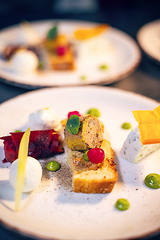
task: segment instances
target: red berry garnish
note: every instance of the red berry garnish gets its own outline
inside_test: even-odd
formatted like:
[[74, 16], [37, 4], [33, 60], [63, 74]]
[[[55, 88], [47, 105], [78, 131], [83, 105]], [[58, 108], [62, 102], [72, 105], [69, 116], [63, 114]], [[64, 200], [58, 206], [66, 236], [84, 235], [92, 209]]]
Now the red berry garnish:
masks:
[[72, 111], [68, 113], [68, 120], [72, 115], [76, 115], [80, 117], [82, 115], [77, 111]]
[[59, 56], [61, 56], [65, 55], [66, 51], [66, 47], [62, 46], [58, 47], [57, 47], [56, 51]]
[[94, 149], [90, 149], [87, 154], [90, 161], [97, 164], [102, 162], [104, 160], [105, 156], [104, 150], [100, 148], [92, 148]]

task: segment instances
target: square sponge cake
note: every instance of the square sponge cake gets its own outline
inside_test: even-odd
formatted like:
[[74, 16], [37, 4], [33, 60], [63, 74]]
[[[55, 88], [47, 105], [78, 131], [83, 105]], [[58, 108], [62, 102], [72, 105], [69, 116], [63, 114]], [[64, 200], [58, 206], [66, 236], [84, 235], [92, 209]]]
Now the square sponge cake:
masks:
[[[116, 169], [116, 165], [114, 162], [114, 155], [111, 146], [110, 142], [104, 139], [103, 136], [104, 130], [104, 126], [102, 122], [96, 117], [92, 115], [80, 115], [80, 126], [77, 133], [73, 134], [69, 132], [64, 121], [64, 139], [66, 143], [67, 147], [67, 161], [69, 165], [72, 172], [72, 176], [73, 180], [72, 182], [73, 186], [73, 191], [79, 193], [79, 192], [84, 193], [107, 193], [111, 192], [118, 178], [117, 170]], [[102, 162], [98, 163], [94, 163], [91, 161], [86, 161], [84, 158], [84, 154], [88, 149], [99, 148], [103, 149], [105, 156]]]
[[102, 163], [96, 164], [89, 161], [86, 162], [83, 158], [83, 152], [79, 151], [74, 151], [67, 147], [67, 161], [70, 167], [71, 168], [73, 181], [72, 180], [73, 187], [73, 191], [79, 193], [79, 192], [84, 193], [110, 193], [112, 190], [118, 178], [118, 176], [115, 163], [114, 162], [114, 156], [113, 151], [111, 147], [110, 142], [104, 139], [102, 142], [101, 147], [104, 150], [105, 154], [105, 158]]

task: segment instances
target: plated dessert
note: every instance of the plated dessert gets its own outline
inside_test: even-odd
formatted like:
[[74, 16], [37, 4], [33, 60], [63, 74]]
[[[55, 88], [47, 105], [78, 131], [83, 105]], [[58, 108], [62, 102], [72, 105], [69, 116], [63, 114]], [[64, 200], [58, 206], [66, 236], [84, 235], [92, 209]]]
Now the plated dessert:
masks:
[[[103, 138], [104, 128], [103, 123], [95, 116], [90, 114], [82, 115], [77, 111], [68, 112], [68, 120], [62, 120], [62, 124], [63, 128], [60, 131], [64, 128], [64, 137], [64, 141], [67, 145], [66, 149], [67, 153], [67, 160], [72, 172], [73, 184], [73, 192], [92, 193], [107, 193], [111, 192], [118, 178], [113, 151], [110, 142]], [[52, 157], [57, 154], [63, 153], [64, 149], [62, 145], [62, 140], [57, 132], [53, 129], [46, 130], [35, 130], [31, 131], [29, 141], [28, 150], [28, 161], [32, 161], [31, 158], [38, 159], [36, 160]], [[9, 162], [11, 163], [16, 161], [12, 166], [17, 166], [17, 161], [21, 142], [24, 132], [13, 132], [8, 136], [1, 137], [0, 139], [3, 140], [5, 157], [3, 162]], [[46, 126], [55, 126], [55, 121], [56, 117], [51, 114], [55, 111], [49, 108], [45, 108], [43, 109], [31, 114], [29, 118], [34, 127], [38, 121], [32, 116], [41, 116], [40, 113], [42, 113], [42, 116], [43, 121], [42, 128], [46, 128]], [[89, 112], [96, 113], [99, 111], [92, 108]], [[11, 167], [11, 171], [15, 172], [15, 170], [12, 171], [15, 167]], [[10, 179], [17, 178], [15, 176]], [[14, 182], [11, 186], [15, 186]], [[43, 116], [48, 116], [45, 119]]]
[[[118, 178], [118, 174], [114, 160], [114, 154], [110, 142], [103, 137], [104, 131], [104, 125], [98, 118], [100, 114], [99, 110], [95, 109], [90, 109], [86, 114], [82, 115], [77, 111], [72, 111], [68, 113], [67, 118], [61, 121], [61, 125], [57, 118], [57, 116], [54, 110], [48, 107], [47, 107], [30, 114], [29, 121], [34, 129], [37, 124], [37, 128], [41, 126], [41, 130], [34, 130], [30, 132], [29, 142], [27, 149], [27, 161], [26, 165], [28, 169], [33, 169], [33, 176], [28, 174], [30, 170], [26, 170], [26, 179], [30, 179], [30, 181], [37, 178], [39, 183], [42, 176], [42, 170], [38, 170], [34, 162], [40, 159], [46, 159], [55, 155], [64, 153], [64, 148], [67, 154], [67, 161], [72, 173], [72, 183], [73, 191], [79, 193], [110, 193], [112, 190]], [[160, 106], [159, 106], [152, 111], [132, 111], [139, 124], [139, 130], [138, 127], [131, 131], [127, 137], [123, 145], [120, 153], [123, 158], [133, 163], [137, 163], [144, 157], [160, 148], [159, 132]], [[3, 162], [15, 162], [11, 165], [10, 174], [10, 181], [12, 186], [16, 187], [16, 177], [18, 166], [18, 158], [22, 139], [27, 132], [11, 132], [9, 136], [3, 136], [0, 139], [3, 140], [5, 157]], [[159, 175], [151, 174], [152, 180], [150, 187], [156, 188], [160, 187]], [[50, 171], [55, 171], [61, 167], [56, 161], [48, 162], [47, 169]], [[128, 122], [121, 125], [126, 130], [132, 127]], [[27, 184], [23, 191], [31, 191], [32, 187], [28, 187]], [[61, 135], [53, 129], [53, 125], [55, 128], [59, 126], [59, 131]], [[157, 131], [153, 131], [153, 130], [157, 124]], [[35, 186], [38, 186], [35, 179]], [[148, 123], [150, 128], [146, 128]], [[35, 173], [37, 172], [39, 178]]]
[[32, 89], [36, 87], [53, 86], [62, 86], [81, 85], [103, 83], [107, 84], [121, 79], [131, 73], [138, 65], [141, 59], [140, 49], [133, 39], [121, 31], [106, 24], [101, 24], [88, 22], [70, 21], [60, 21], [52, 20], [50, 21], [42, 21], [29, 23], [27, 22], [5, 29], [0, 32], [0, 66], [0, 76], [8, 83], [13, 84]]
[[[56, 125], [56, 119], [54, 114], [57, 113], [61, 123], [61, 129], [56, 131], [61, 137], [59, 140], [63, 142], [64, 153], [56, 154], [51, 157], [32, 161], [40, 164], [42, 172], [38, 170], [38, 166], [32, 165], [33, 174], [37, 173], [41, 179], [38, 186], [32, 185], [34, 189], [28, 192], [23, 191], [19, 211], [15, 213], [15, 190], [16, 186], [12, 186], [9, 180], [10, 167], [14, 163], [18, 165], [17, 159], [12, 164], [8, 162], [2, 163], [4, 157], [4, 147], [3, 140], [0, 141], [1, 146], [0, 177], [0, 215], [4, 223], [21, 231], [27, 235], [34, 236], [40, 236], [44, 238], [64, 238], [74, 239], [75, 234], [82, 239], [112, 239], [140, 237], [146, 234], [150, 234], [157, 230], [159, 226], [159, 175], [160, 171], [159, 156], [159, 149], [153, 152], [135, 164], [121, 157], [120, 152], [123, 144], [129, 133], [139, 124], [135, 119], [132, 111], [138, 109], [150, 109], [153, 115], [158, 111], [153, 111], [159, 104], [138, 95], [116, 90], [116, 89], [93, 87], [87, 87], [83, 88], [45, 89], [19, 97], [9, 102], [2, 104], [0, 108], [1, 117], [0, 121], [1, 131], [1, 136], [6, 136], [18, 129], [24, 132], [31, 126], [31, 131], [37, 131], [36, 123], [39, 129], [45, 127], [46, 132], [47, 125], [51, 130], [52, 123]], [[78, 166], [83, 173], [92, 171], [97, 167], [101, 170], [101, 165], [105, 164], [104, 154], [105, 150], [101, 147], [104, 142], [107, 144], [109, 154], [113, 148], [114, 161], [118, 177], [111, 192], [105, 193], [94, 193], [74, 192], [74, 172], [77, 178], [78, 172], [77, 165], [73, 164], [69, 165], [67, 159], [69, 157], [68, 152], [80, 154], [80, 161]], [[67, 138], [74, 138], [79, 131], [81, 136], [87, 136], [82, 133], [82, 125], [77, 124], [82, 117], [90, 115], [89, 120], [97, 125], [96, 131], [100, 133], [98, 138], [92, 146], [88, 142], [90, 138], [77, 139], [86, 150], [71, 150], [72, 144], [67, 145]], [[60, 135], [60, 131], [64, 132], [64, 127], [76, 133], [71, 135], [67, 134], [65, 139]], [[70, 125], [70, 120], [76, 118], [74, 129]], [[27, 169], [27, 175], [31, 180], [31, 171]], [[46, 110], [48, 106], [52, 107], [54, 111]], [[72, 114], [67, 115], [70, 111], [74, 111], [75, 118]], [[30, 162], [27, 157], [26, 165], [26, 169]], [[93, 107], [100, 111], [89, 111]], [[108, 169], [105, 176], [110, 177]], [[91, 129], [87, 126], [87, 130], [91, 133]], [[70, 166], [74, 166], [73, 172]], [[64, 232], [60, 231], [63, 226]], [[75, 97], [75, 102], [71, 101]], [[14, 171], [12, 175], [17, 175]], [[79, 115], [75, 112], [79, 111]], [[85, 146], [88, 144], [89, 148]]]
[[[99, 52], [97, 56], [107, 53], [106, 49], [109, 49], [109, 45], [102, 35], [108, 29], [108, 25], [104, 24], [100, 25], [96, 27], [92, 27], [88, 29], [77, 29], [73, 32], [73, 36], [69, 36], [59, 32], [59, 28], [58, 24], [53, 25], [46, 33], [44, 38], [40, 38], [40, 37], [36, 31], [29, 22], [24, 22], [20, 24], [22, 32], [23, 38], [18, 44], [10, 44], [4, 48], [3, 55], [8, 64], [9, 69], [18, 73], [23, 74], [29, 74], [34, 72], [37, 70], [47, 70], [47, 69], [64, 71], [62, 70], [72, 70], [76, 69], [76, 63], [81, 54], [85, 55], [85, 58], [91, 56], [95, 51]], [[85, 51], [82, 50], [85, 48]]]
[[76, 66], [75, 60], [75, 54], [73, 48], [71, 44], [67, 38], [67, 36], [63, 35], [58, 33], [58, 26], [55, 26], [49, 30], [45, 39], [44, 40], [43, 44], [46, 51], [47, 51], [47, 55], [49, 62], [50, 65], [53, 70], [61, 70], [59, 71], [68, 70], [74, 70]]

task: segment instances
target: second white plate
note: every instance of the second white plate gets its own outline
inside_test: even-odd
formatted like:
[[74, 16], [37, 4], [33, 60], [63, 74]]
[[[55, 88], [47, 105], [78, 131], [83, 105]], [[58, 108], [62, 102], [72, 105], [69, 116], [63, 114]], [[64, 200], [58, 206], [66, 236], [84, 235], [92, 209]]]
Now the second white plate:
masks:
[[[103, 61], [98, 59], [96, 56], [91, 60], [84, 61], [84, 59], [78, 58], [77, 65], [77, 69], [74, 71], [50, 71], [40, 74], [35, 73], [31, 75], [21, 75], [11, 71], [6, 70], [5, 62], [2, 58], [0, 61], [0, 77], [4, 79], [7, 83], [20, 86], [26, 88], [30, 88], [50, 86], [72, 86], [77, 85], [100, 84], [109, 84], [113, 82], [118, 81], [132, 73], [136, 69], [140, 62], [141, 58], [141, 53], [139, 48], [137, 44], [130, 36], [123, 32], [117, 29], [111, 27], [109, 31], [106, 34], [106, 44], [108, 40], [112, 45], [113, 51], [109, 51], [107, 55], [103, 57]], [[0, 43], [1, 47], [0, 51], [3, 51], [3, 47], [9, 43], [18, 43], [18, 39], [17, 36], [19, 36], [21, 30], [18, 25], [2, 30], [0, 33]], [[58, 24], [60, 31], [64, 34], [68, 35], [72, 34], [74, 30], [80, 27], [93, 27], [97, 25], [96, 23], [77, 21], [59, 21], [58, 19]], [[43, 21], [35, 22], [31, 23], [42, 39], [46, 36], [47, 31], [57, 22], [56, 20], [52, 21]], [[103, 64], [108, 65], [108, 70], [102, 71], [99, 66]], [[82, 76], [85, 76], [86, 80], [81, 80]]]
[[152, 22], [150, 22], [141, 27], [137, 34], [137, 39], [142, 49], [152, 60], [156, 61], [156, 63], [160, 64], [160, 19]]

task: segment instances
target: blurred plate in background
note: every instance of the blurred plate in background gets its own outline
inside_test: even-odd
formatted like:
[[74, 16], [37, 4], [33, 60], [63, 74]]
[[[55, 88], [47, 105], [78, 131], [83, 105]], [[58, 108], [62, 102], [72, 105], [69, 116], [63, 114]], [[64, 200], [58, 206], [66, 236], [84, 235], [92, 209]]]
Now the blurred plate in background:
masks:
[[143, 51], [153, 60], [157, 63], [160, 64], [160, 19], [146, 24], [138, 31], [137, 38], [139, 44]]
[[[122, 79], [130, 74], [136, 69], [139, 64], [141, 60], [141, 52], [137, 44], [130, 36], [123, 32], [117, 29], [110, 27], [108, 31], [107, 30], [103, 38], [106, 38], [106, 45], [108, 49], [107, 54], [102, 54], [104, 55], [98, 58], [94, 52], [90, 57], [90, 59], [88, 55], [82, 57], [82, 52], [85, 53], [87, 45], [80, 47], [76, 62], [76, 70], [64, 71], [46, 71], [42, 73], [34, 73], [29, 75], [19, 74], [6, 68], [6, 62], [2, 57], [0, 60], [0, 74], [1, 80], [6, 82], [6, 83], [30, 89], [34, 89], [36, 87], [66, 86], [82, 85], [95, 84], [104, 84], [106, 85], [111, 83]], [[58, 26], [61, 33], [66, 35], [71, 36], [76, 29], [81, 27], [95, 27], [97, 23], [86, 22], [80, 21], [67, 21], [51, 20], [49, 21], [40, 21], [31, 23], [34, 28], [42, 39], [43, 40], [45, 38], [48, 31], [54, 24], [58, 22]], [[21, 32], [20, 25], [16, 25], [5, 29], [0, 32], [0, 50], [2, 54], [5, 46], [12, 43], [18, 43], [20, 38]], [[107, 70], [103, 70], [99, 67], [102, 65], [107, 65]]]

